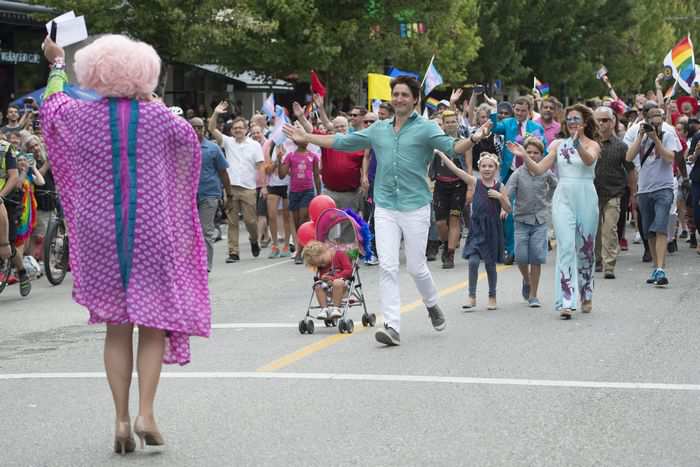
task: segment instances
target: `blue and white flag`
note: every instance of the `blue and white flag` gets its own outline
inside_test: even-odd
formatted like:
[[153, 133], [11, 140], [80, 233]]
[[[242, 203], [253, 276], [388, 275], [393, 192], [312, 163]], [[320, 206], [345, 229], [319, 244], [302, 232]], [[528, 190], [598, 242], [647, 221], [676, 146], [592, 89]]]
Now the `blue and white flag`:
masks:
[[279, 118], [284, 122], [282, 123], [290, 123], [290, 121], [287, 115], [287, 113], [284, 107], [279, 105], [277, 105], [273, 108], [275, 108], [275, 116]]
[[274, 94], [270, 94], [268, 98], [264, 102], [260, 111], [267, 115], [268, 119], [272, 119], [275, 115], [275, 109], [276, 111], [275, 103]]
[[424, 80], [424, 94], [427, 96], [436, 87], [440, 85], [444, 82], [442, 77], [433, 64], [434, 55], [431, 60], [425, 75]]

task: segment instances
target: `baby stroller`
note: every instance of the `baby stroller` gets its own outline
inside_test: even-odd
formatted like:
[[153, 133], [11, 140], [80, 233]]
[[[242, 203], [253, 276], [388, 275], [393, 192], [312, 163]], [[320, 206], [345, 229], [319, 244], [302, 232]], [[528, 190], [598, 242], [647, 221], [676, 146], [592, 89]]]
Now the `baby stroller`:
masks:
[[[351, 278], [346, 281], [347, 289], [341, 303], [341, 317], [332, 319], [323, 319], [325, 327], [333, 327], [337, 326], [340, 333], [352, 333], [354, 329], [354, 321], [348, 317], [348, 310], [352, 307], [363, 307], [362, 322], [364, 327], [376, 325], [376, 317], [375, 313], [368, 314], [359, 273], [360, 259], [365, 255], [367, 242], [363, 237], [363, 231], [368, 240], [370, 236], [369, 229], [360, 227], [364, 223], [355, 213], [332, 208], [323, 211], [316, 222], [316, 239], [324, 243], [336, 251], [344, 251], [351, 259], [353, 270]], [[304, 319], [300, 320], [298, 328], [301, 334], [314, 334], [314, 319], [318, 319], [311, 315], [311, 311], [322, 309], [319, 305], [313, 306], [316, 287], [323, 286], [324, 282], [316, 275], [311, 296]]]

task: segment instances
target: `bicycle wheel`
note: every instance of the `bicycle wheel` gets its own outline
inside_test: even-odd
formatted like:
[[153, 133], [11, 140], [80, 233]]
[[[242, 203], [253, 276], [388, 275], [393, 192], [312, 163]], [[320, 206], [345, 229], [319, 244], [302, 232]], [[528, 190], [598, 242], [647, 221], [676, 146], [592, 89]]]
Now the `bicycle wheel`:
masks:
[[0, 258], [0, 293], [2, 293], [6, 287], [8, 282], [12, 267], [12, 263], [11, 258], [3, 259]]
[[46, 235], [44, 241], [44, 267], [47, 280], [54, 286], [61, 284], [65, 277], [67, 269], [68, 259], [67, 255], [68, 241], [64, 221], [53, 216], [49, 222]]

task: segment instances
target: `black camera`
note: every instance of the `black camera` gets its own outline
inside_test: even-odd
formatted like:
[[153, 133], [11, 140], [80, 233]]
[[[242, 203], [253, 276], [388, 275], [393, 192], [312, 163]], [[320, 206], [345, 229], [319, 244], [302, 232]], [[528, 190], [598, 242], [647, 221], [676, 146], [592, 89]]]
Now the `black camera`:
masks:
[[483, 94], [485, 90], [484, 86], [482, 85], [476, 85], [474, 88], [473, 92], [476, 94]]
[[655, 131], [655, 130], [654, 126], [648, 123], [643, 122], [641, 125], [642, 130], [647, 133], [651, 133]]

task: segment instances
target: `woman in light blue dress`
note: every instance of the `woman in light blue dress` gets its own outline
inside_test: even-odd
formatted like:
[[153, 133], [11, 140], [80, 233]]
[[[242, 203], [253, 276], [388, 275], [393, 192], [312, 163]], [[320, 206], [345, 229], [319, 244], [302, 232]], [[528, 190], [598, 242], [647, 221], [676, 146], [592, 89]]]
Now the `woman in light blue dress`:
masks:
[[556, 140], [551, 143], [547, 156], [538, 163], [529, 158], [525, 150], [519, 144], [509, 143], [509, 149], [516, 155], [522, 157], [531, 172], [541, 174], [556, 166], [559, 181], [553, 197], [552, 218], [557, 241], [557, 258], [555, 272], [555, 309], [559, 311], [561, 319], [570, 319], [574, 310], [580, 308], [583, 313], [592, 312], [593, 272], [595, 261], [594, 248], [598, 222], [598, 202], [594, 182], [595, 165], [600, 153], [600, 146], [595, 140], [597, 136], [597, 127], [592, 110], [583, 105], [578, 104], [566, 109], [566, 120], [563, 131], [565, 138]]

